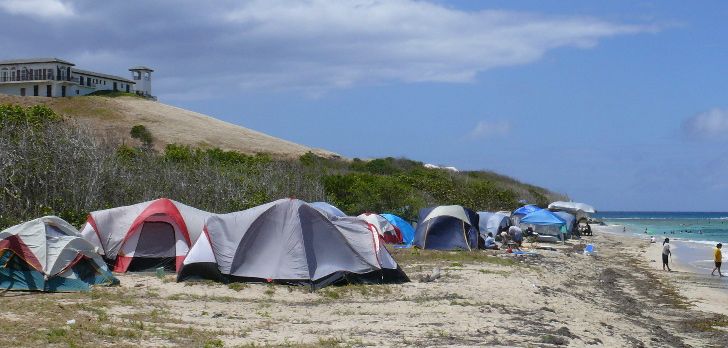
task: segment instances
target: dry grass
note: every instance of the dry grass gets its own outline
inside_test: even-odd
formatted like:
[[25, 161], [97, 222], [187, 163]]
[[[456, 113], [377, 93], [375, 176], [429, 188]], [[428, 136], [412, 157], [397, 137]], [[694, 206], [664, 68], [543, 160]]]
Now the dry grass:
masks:
[[[23, 347], [38, 346], [63, 346], [67, 347], [104, 346], [111, 345], [125, 347], [133, 347], [145, 342], [165, 342], [172, 345], [205, 346], [209, 341], [213, 343], [218, 332], [201, 329], [190, 323], [184, 322], [174, 317], [158, 302], [147, 301], [145, 292], [116, 287], [108, 289], [100, 288], [88, 293], [45, 293], [13, 292], [0, 299], [0, 306], [3, 310], [4, 320], [0, 320], [0, 342], [5, 346], [11, 342], [13, 346]], [[75, 319], [75, 323], [67, 323]]]
[[249, 154], [267, 153], [275, 157], [286, 158], [297, 158], [309, 151], [323, 157], [339, 156], [329, 151], [311, 148], [213, 118], [209, 116], [161, 103], [133, 97], [111, 97], [91, 96], [60, 98], [30, 97], [20, 97], [0, 95], [0, 103], [12, 103], [26, 106], [44, 104], [61, 114], [89, 126], [100, 136], [114, 136], [125, 142], [133, 144], [137, 141], [128, 136], [132, 126], [141, 124], [150, 130], [155, 139], [154, 146], [159, 150], [169, 143], [177, 143], [187, 145], [213, 147]]

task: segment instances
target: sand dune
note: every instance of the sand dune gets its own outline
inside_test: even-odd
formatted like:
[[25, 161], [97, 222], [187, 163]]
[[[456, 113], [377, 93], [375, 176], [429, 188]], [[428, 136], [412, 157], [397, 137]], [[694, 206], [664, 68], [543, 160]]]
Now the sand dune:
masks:
[[102, 137], [117, 137], [126, 142], [134, 141], [129, 136], [130, 127], [140, 123], [150, 130], [155, 139], [154, 147], [161, 150], [167, 143], [176, 143], [206, 148], [213, 147], [241, 152], [246, 154], [267, 153], [277, 157], [296, 158], [309, 151], [324, 157], [334, 157], [339, 155], [332, 152], [320, 149], [315, 149], [275, 137], [250, 129], [216, 119], [209, 116], [158, 102], [132, 97], [109, 97], [89, 96], [68, 98], [21, 97], [0, 95], [0, 103], [11, 103], [23, 105], [45, 104], [59, 113], [89, 126]]

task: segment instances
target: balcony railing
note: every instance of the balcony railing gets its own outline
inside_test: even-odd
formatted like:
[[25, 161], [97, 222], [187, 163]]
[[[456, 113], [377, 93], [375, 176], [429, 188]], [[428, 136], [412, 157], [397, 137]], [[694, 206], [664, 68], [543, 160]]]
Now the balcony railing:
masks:
[[77, 79], [72, 79], [65, 76], [61, 76], [55, 80], [53, 74], [51, 74], [47, 76], [22, 76], [19, 78], [11, 76], [4, 76], [0, 75], [0, 82], [16, 82], [37, 81], [73, 81], [78, 82]]

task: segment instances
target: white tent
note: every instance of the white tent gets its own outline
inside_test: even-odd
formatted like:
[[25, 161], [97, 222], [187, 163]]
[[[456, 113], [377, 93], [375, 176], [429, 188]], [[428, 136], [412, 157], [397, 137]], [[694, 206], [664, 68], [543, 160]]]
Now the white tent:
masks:
[[101, 254], [114, 265], [114, 272], [125, 272], [129, 270], [142, 270], [164, 266], [178, 271], [189, 249], [199, 236], [205, 221], [205, 219], [213, 214], [164, 198], [143, 203], [93, 212], [89, 214], [88, 220], [81, 233], [84, 238], [99, 249]]

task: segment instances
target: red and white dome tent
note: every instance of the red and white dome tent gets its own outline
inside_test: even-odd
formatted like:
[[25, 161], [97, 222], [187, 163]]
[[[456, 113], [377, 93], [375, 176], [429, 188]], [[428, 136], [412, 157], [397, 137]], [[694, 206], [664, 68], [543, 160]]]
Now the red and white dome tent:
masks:
[[179, 271], [183, 261], [191, 247], [200, 235], [206, 219], [213, 214], [166, 198], [161, 198], [155, 200], [133, 205], [91, 212], [81, 232], [82, 237], [98, 248], [99, 252], [113, 268], [114, 272], [140, 271], [164, 266], [166, 269]]
[[390, 223], [387, 219], [380, 215], [372, 213], [363, 213], [357, 217], [367, 222], [370, 226], [376, 230], [381, 237], [386, 243], [395, 244], [401, 244], [403, 241], [402, 234], [398, 227]]

